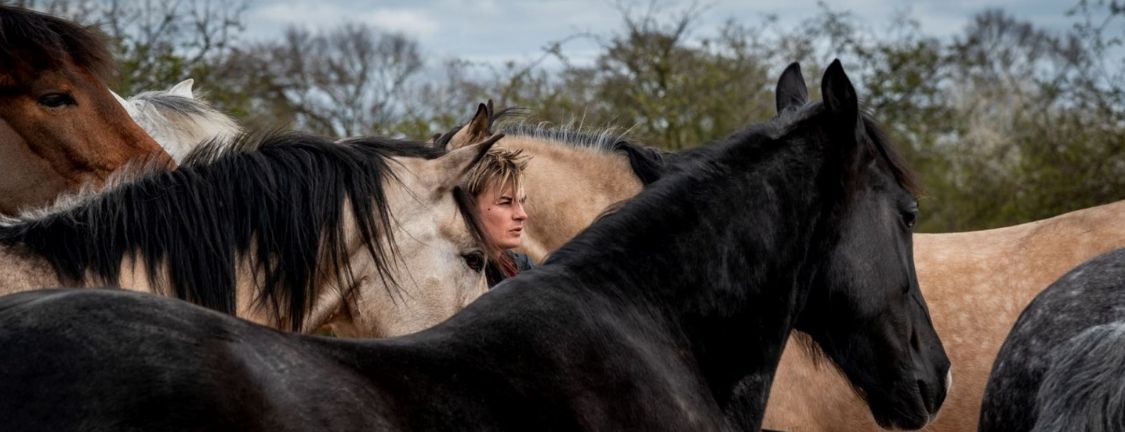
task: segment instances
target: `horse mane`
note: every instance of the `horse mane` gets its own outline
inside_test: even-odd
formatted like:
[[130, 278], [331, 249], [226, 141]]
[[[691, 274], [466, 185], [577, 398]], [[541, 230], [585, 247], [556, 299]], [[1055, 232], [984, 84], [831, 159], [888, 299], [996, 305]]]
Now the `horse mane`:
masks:
[[[120, 184], [70, 208], [35, 219], [0, 225], [0, 244], [22, 244], [50, 262], [61, 279], [81, 282], [89, 274], [116, 285], [123, 259], [141, 256], [151, 284], [175, 297], [226, 313], [236, 312], [236, 272], [241, 262], [251, 264], [253, 280], [261, 287], [255, 299], [291, 330], [298, 330], [317, 295], [318, 282], [329, 276], [340, 278], [344, 299], [354, 299], [350, 259], [343, 224], [349, 216], [387, 287], [397, 287], [389, 268], [393, 260], [392, 216], [385, 200], [383, 184], [395, 178], [387, 158], [403, 155], [440, 155], [422, 144], [371, 138], [341, 143], [298, 133], [273, 133], [261, 138], [242, 138], [233, 146], [205, 145], [197, 151], [222, 154], [207, 164], [201, 156], [171, 172], [154, 173], [136, 181]], [[159, 283], [167, 275], [168, 287]]]
[[[209, 136], [220, 142], [234, 143], [236, 137], [241, 134], [242, 129], [234, 119], [209, 105], [204, 101], [178, 95], [165, 91], [146, 91], [129, 98], [127, 102], [135, 108], [129, 112], [138, 124], [152, 135], [152, 131], [163, 129], [177, 132], [176, 135]], [[191, 145], [200, 143], [178, 143], [184, 145]], [[167, 147], [170, 143], [160, 143]], [[196, 153], [189, 150], [189, 154]]]
[[1044, 374], [1036, 399], [1037, 416], [1033, 432], [1046, 432], [1080, 430], [1085, 431], [1117, 431], [1125, 422], [1125, 389], [1122, 385], [1122, 380], [1125, 375], [1125, 322], [1117, 321], [1091, 327], [1051, 350], [1049, 358], [1050, 366]]
[[[654, 182], [663, 175], [666, 163], [665, 157], [669, 152], [656, 148], [638, 145], [630, 142], [625, 138], [629, 130], [621, 131], [613, 127], [598, 129], [585, 128], [571, 124], [560, 126], [549, 126], [545, 121], [532, 125], [523, 121], [528, 114], [528, 110], [517, 107], [510, 107], [490, 115], [488, 129], [511, 136], [519, 136], [568, 145], [575, 148], [588, 149], [606, 153], [619, 152], [626, 156], [634, 173], [644, 185]], [[443, 134], [436, 134], [432, 143], [435, 148], [446, 149], [450, 141], [465, 125], [458, 125]]]
[[921, 194], [923, 190], [915, 172], [909, 166], [899, 152], [890, 144], [890, 140], [881, 127], [868, 113], [863, 113], [862, 117], [866, 134], [871, 140], [869, 149], [877, 156], [881, 157], [898, 183], [905, 189], [915, 195]]
[[84, 27], [60, 18], [14, 6], [0, 6], [0, 66], [0, 74], [21, 75], [60, 67], [68, 58], [79, 67], [89, 70], [104, 81], [108, 80], [114, 69], [114, 63], [107, 47], [106, 39], [96, 27]]
[[[680, 152], [659, 153], [659, 159], [664, 164], [656, 167], [656, 177], [698, 176], [720, 169], [708, 161], [712, 154], [734, 143], [746, 143], [745, 150], [751, 153], [776, 151], [776, 139], [788, 133], [790, 129], [821, 112], [822, 103], [815, 103], [765, 122], [752, 125], [739, 132], [714, 142]], [[667, 204], [664, 200], [665, 191], [654, 193], [643, 193], [630, 199], [628, 205], [619, 206], [599, 216], [599, 223], [588, 227], [584, 233], [550, 255], [545, 264], [571, 256], [581, 256], [592, 251], [613, 249], [620, 238], [620, 233], [635, 232], [634, 227], [649, 214], [659, 212], [638, 209], [655, 209]], [[918, 188], [914, 173], [892, 146], [878, 124], [867, 113], [861, 113], [868, 139], [862, 143], [874, 157], [882, 159], [900, 186], [914, 194]], [[807, 346], [813, 356], [824, 356], [817, 346]]]

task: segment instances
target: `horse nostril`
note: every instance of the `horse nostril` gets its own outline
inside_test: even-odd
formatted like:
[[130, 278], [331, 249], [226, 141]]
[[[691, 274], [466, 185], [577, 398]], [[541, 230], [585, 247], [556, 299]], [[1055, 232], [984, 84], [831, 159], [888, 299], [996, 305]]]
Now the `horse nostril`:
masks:
[[928, 385], [926, 384], [924, 380], [917, 380], [916, 383], [917, 387], [925, 408], [927, 412], [933, 414], [936, 410], [934, 394], [932, 395]]
[[916, 384], [925, 408], [931, 415], [935, 415], [939, 410], [943, 403], [946, 396], [946, 388], [947, 382], [943, 382], [936, 386], [929, 386], [925, 380], [917, 380]]

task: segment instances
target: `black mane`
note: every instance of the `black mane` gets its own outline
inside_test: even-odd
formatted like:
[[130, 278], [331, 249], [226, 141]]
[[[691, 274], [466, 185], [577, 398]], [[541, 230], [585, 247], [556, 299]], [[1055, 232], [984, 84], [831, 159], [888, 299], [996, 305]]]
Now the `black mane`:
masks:
[[83, 27], [62, 19], [41, 13], [11, 6], [0, 6], [0, 66], [0, 74], [21, 75], [59, 67], [65, 59], [70, 58], [77, 66], [90, 70], [104, 81], [108, 79], [114, 68], [112, 58], [107, 48], [104, 36], [95, 27]]
[[[252, 259], [255, 281], [263, 287], [257, 298], [293, 330], [297, 330], [315, 299], [318, 280], [334, 275], [350, 287], [350, 263], [342, 229], [348, 211], [380, 274], [393, 286], [394, 281], [389, 270], [392, 220], [384, 198], [383, 184], [393, 176], [387, 157], [408, 155], [432, 158], [441, 154], [420, 144], [372, 138], [337, 144], [317, 137], [291, 133], [273, 135], [260, 140], [245, 138], [229, 154], [209, 164], [189, 164], [105, 191], [79, 206], [39, 219], [0, 228], [0, 242], [9, 245], [23, 244], [52, 263], [60, 278], [78, 283], [89, 273], [113, 285], [118, 281], [122, 259], [141, 255], [151, 283], [173, 296], [223, 312], [235, 313], [235, 274], [240, 258]], [[171, 286], [163, 285], [159, 268], [166, 263]]]

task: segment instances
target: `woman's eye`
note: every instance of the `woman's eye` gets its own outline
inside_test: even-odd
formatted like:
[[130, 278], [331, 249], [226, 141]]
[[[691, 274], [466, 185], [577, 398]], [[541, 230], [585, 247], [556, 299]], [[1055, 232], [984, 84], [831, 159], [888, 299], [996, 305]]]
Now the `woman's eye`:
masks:
[[483, 270], [485, 262], [484, 252], [480, 251], [474, 251], [463, 254], [462, 256], [465, 261], [467, 266], [474, 270], [479, 272]]
[[63, 93], [50, 93], [40, 97], [38, 100], [38, 104], [51, 108], [57, 108], [69, 105], [76, 105], [76, 101], [69, 94]]

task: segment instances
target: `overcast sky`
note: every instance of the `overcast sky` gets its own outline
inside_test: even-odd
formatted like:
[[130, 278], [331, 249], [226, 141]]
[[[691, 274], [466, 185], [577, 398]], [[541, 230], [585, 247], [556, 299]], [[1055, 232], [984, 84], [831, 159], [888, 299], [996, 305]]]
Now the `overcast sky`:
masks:
[[[621, 16], [611, 0], [312, 0], [254, 0], [246, 17], [248, 28], [245, 36], [250, 39], [273, 38], [279, 35], [287, 25], [294, 24], [314, 29], [332, 27], [348, 21], [372, 24], [381, 29], [405, 33], [420, 43], [424, 53], [441, 58], [457, 57], [480, 61], [526, 60], [538, 57], [546, 44], [580, 32], [608, 34], [621, 24]], [[1020, 19], [1030, 21], [1038, 26], [1060, 31], [1069, 28], [1071, 21], [1063, 13], [1076, 2], [1071, 0], [835, 0], [830, 2], [832, 10], [848, 10], [875, 31], [883, 30], [896, 14], [904, 13], [920, 22], [923, 33], [934, 36], [958, 35], [973, 15], [987, 8], [1002, 8]], [[816, 0], [712, 0], [700, 3], [706, 6], [693, 30], [693, 35], [705, 35], [729, 18], [748, 24], [759, 23], [766, 14], [777, 15], [782, 28], [788, 28], [817, 14], [819, 10]], [[581, 60], [583, 52], [594, 53], [593, 44], [580, 41], [564, 45], [564, 52]], [[661, 10], [680, 11], [692, 4], [685, 1], [663, 1]], [[648, 5], [634, 0], [631, 4]]]

